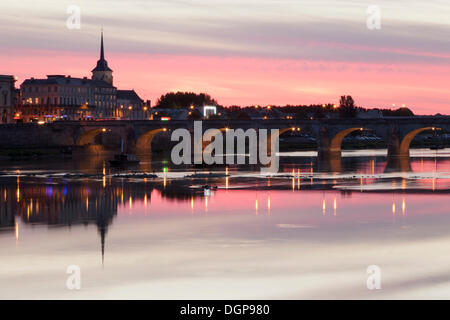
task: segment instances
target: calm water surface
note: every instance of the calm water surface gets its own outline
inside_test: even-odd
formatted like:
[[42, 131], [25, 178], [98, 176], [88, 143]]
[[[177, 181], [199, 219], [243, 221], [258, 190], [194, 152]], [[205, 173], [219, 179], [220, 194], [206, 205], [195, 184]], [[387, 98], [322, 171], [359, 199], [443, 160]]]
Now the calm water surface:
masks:
[[[0, 174], [0, 298], [47, 298], [51, 299], [108, 298], [190, 299], [325, 298], [450, 298], [450, 150], [412, 150], [411, 172], [386, 172], [385, 150], [367, 150], [359, 152], [345, 152], [340, 173], [321, 172], [313, 153], [282, 154], [279, 175], [260, 176], [258, 168], [214, 168], [214, 176], [186, 178], [197, 170], [188, 168], [176, 169], [162, 159], [148, 159], [135, 171], [113, 171], [102, 157], [72, 160], [2, 163]], [[367, 268], [370, 264], [380, 266], [382, 273], [382, 290], [367, 290]], [[67, 290], [68, 265], [78, 265], [81, 269], [81, 290]], [[218, 187], [210, 191], [203, 189], [204, 184]], [[143, 172], [156, 174], [157, 178], [142, 176]]]

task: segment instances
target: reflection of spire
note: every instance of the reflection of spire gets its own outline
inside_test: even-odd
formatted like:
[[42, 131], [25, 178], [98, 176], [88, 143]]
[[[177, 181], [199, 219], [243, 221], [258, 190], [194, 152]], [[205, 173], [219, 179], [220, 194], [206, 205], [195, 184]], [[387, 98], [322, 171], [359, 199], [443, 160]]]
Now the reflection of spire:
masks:
[[97, 219], [96, 223], [98, 228], [98, 232], [100, 233], [102, 260], [102, 265], [104, 265], [105, 246], [105, 242], [108, 224], [109, 223], [108, 218], [108, 213], [98, 212], [97, 215]]
[[101, 244], [102, 260], [102, 264], [104, 267], [104, 254], [105, 244], [106, 228], [103, 228], [99, 229], [99, 230], [101, 238]]

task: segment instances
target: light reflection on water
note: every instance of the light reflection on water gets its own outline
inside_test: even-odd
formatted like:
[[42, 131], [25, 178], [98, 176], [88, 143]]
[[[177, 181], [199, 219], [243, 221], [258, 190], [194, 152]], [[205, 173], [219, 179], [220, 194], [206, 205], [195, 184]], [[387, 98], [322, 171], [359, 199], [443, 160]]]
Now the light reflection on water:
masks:
[[[5, 164], [0, 189], [0, 298], [300, 298], [374, 298], [379, 297], [450, 298], [449, 278], [450, 260], [445, 253], [450, 246], [449, 227], [450, 156], [447, 149], [438, 153], [419, 150], [411, 161], [412, 172], [385, 172], [386, 158], [377, 154], [370, 156], [370, 151], [343, 158], [342, 173], [321, 172], [314, 157], [282, 157], [279, 176], [265, 177], [250, 168], [214, 168], [215, 172], [231, 174], [204, 179], [181, 179], [185, 174], [191, 174], [196, 170], [180, 171], [159, 159], [144, 163], [142, 170], [156, 173], [159, 178], [121, 177], [105, 166], [105, 159], [89, 159], [54, 163]], [[382, 268], [384, 289], [375, 295], [365, 287], [367, 265], [377, 264]], [[74, 292], [65, 288], [66, 268], [72, 264], [81, 265], [83, 278], [83, 290]], [[202, 187], [205, 183], [218, 188], [205, 191]]]

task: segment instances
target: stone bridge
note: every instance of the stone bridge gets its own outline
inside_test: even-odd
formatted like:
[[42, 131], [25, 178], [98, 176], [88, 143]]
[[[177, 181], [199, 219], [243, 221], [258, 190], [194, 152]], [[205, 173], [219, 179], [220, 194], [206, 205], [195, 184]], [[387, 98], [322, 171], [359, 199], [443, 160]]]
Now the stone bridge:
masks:
[[[350, 133], [361, 130], [369, 130], [384, 140], [388, 147], [388, 162], [391, 162], [393, 167], [404, 167], [407, 160], [409, 166], [409, 150], [411, 142], [417, 134], [426, 131], [450, 132], [450, 116], [417, 116], [415, 117], [396, 117], [376, 119], [332, 119], [310, 120], [210, 120], [202, 121], [202, 127], [203, 131], [214, 128], [219, 129], [229, 128], [246, 130], [250, 128], [259, 129], [279, 129], [281, 134], [294, 128], [310, 134], [316, 138], [318, 145], [318, 153], [319, 159], [324, 159], [333, 171], [333, 161], [340, 161], [342, 140]], [[56, 122], [44, 125], [32, 124], [18, 124], [0, 125], [0, 148], [23, 147], [45, 147], [84, 146], [93, 144], [95, 137], [104, 132], [112, 133], [123, 139], [127, 151], [142, 154], [150, 154], [152, 139], [159, 134], [167, 134], [178, 128], [184, 128], [194, 132], [194, 121], [121, 120], [110, 120], [108, 121], [78, 121]]]

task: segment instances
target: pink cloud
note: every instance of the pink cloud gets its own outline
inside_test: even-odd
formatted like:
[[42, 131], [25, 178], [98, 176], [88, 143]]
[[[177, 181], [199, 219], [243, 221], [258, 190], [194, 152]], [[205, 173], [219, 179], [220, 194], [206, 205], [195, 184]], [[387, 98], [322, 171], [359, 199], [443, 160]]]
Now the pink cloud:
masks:
[[[222, 104], [226, 105], [275, 104], [306, 104], [330, 102], [337, 102], [341, 94], [352, 94], [359, 105], [369, 107], [386, 107], [394, 103], [398, 106], [405, 104], [420, 114], [448, 113], [450, 97], [447, 87], [450, 66], [412, 63], [397, 64], [327, 61], [315, 61], [288, 59], [200, 56], [157, 55], [112, 53], [107, 53], [107, 59], [114, 72], [115, 85], [124, 89], [134, 88], [144, 99], [150, 99], [155, 102], [159, 96], [169, 91], [183, 90], [208, 92]], [[98, 57], [82, 53], [54, 52], [29, 49], [7, 54], [0, 54], [0, 58], [4, 63], [3, 73], [19, 76], [19, 84], [27, 77], [43, 77], [47, 74], [63, 74], [75, 76], [90, 76], [90, 71], [94, 66]]]

